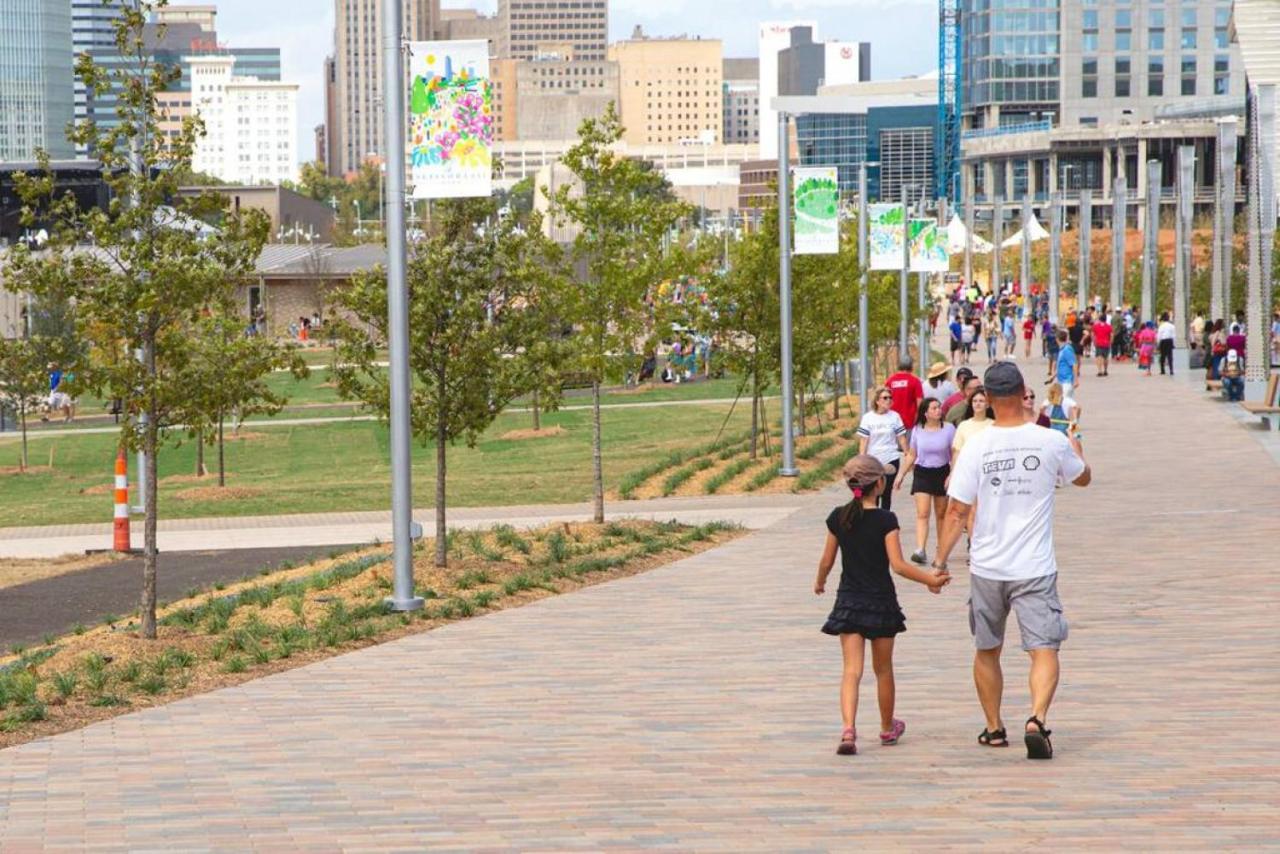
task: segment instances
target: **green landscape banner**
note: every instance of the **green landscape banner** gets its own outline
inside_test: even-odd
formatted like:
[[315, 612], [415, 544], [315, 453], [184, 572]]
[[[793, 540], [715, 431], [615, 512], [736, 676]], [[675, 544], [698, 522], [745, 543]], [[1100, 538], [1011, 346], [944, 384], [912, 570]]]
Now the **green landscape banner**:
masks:
[[839, 252], [839, 194], [837, 178], [838, 174], [836, 167], [807, 167], [794, 169], [794, 253], [798, 255], [825, 254], [835, 254]]

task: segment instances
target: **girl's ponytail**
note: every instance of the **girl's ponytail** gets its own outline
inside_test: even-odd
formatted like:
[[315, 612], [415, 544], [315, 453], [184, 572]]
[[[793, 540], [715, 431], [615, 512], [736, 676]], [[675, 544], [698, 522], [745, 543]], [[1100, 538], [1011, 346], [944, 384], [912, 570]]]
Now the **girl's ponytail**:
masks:
[[859, 485], [850, 480], [848, 484], [853, 493], [853, 499], [841, 509], [839, 519], [842, 528], [847, 531], [852, 531], [860, 520], [863, 514], [862, 499], [867, 487]]

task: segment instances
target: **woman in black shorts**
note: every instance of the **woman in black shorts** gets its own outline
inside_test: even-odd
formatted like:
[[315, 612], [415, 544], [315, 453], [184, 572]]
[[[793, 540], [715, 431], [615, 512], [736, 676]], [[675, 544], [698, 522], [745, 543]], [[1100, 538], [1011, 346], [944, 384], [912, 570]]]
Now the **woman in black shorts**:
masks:
[[915, 469], [911, 490], [916, 506], [916, 551], [909, 557], [913, 562], [923, 565], [928, 564], [927, 547], [931, 511], [937, 522], [937, 529], [940, 535], [947, 506], [946, 488], [949, 475], [951, 450], [956, 427], [943, 420], [941, 406], [936, 400], [926, 399], [920, 403], [907, 452], [895, 488], [901, 489], [907, 474]]

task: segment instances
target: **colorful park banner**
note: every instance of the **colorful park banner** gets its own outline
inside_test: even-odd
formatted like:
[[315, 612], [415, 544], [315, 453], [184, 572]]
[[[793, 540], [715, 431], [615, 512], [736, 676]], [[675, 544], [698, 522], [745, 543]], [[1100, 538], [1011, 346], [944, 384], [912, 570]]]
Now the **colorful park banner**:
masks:
[[910, 272], [932, 273], [949, 271], [950, 267], [946, 244], [946, 234], [938, 228], [937, 222], [932, 219], [911, 219], [911, 235]]
[[794, 254], [799, 255], [834, 254], [839, 253], [839, 196], [836, 167], [806, 167], [794, 169]]
[[452, 198], [489, 196], [492, 192], [494, 120], [488, 44], [482, 40], [413, 43], [409, 45], [409, 95], [407, 152], [409, 165], [409, 181], [415, 198]]
[[903, 263], [903, 232], [904, 208], [902, 204], [878, 203], [868, 205], [868, 234], [870, 270], [901, 270]]

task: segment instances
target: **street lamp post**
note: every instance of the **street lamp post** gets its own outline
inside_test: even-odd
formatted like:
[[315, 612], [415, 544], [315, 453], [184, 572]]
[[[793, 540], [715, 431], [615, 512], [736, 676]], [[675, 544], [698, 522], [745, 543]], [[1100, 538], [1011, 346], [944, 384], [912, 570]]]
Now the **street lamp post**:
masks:
[[402, 0], [382, 0], [382, 42], [385, 94], [383, 98], [385, 158], [388, 196], [391, 202], [386, 230], [390, 412], [389, 431], [392, 484], [393, 595], [386, 600], [394, 611], [413, 611], [423, 608], [424, 600], [414, 595], [413, 563], [412, 476], [410, 405], [409, 338], [405, 217], [405, 140]]
[[781, 360], [782, 434], [783, 458], [780, 470], [781, 476], [792, 477], [798, 475], [794, 455], [792, 336], [791, 289], [790, 171], [788, 144], [788, 113], [778, 112], [778, 130], [779, 143], [778, 164], [780, 282], [780, 311], [781, 329], [780, 340]]
[[860, 273], [859, 316], [859, 408], [865, 410], [868, 405], [868, 394], [870, 386], [869, 367], [869, 347], [868, 343], [869, 325], [868, 315], [869, 309], [868, 287], [870, 260], [868, 256], [869, 231], [868, 212], [868, 164], [864, 162], [859, 166], [858, 254]]
[[903, 218], [903, 250], [899, 284], [899, 359], [909, 356], [909, 310], [908, 301], [910, 258], [910, 214], [909, 195], [911, 186], [904, 184], [901, 191], [901, 202]]

